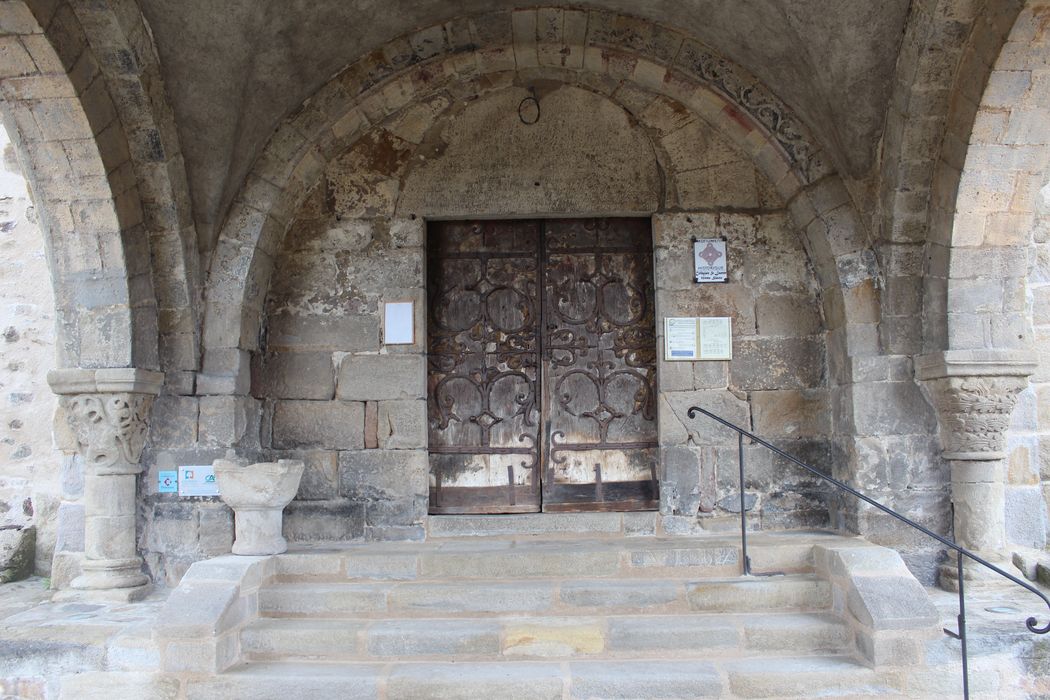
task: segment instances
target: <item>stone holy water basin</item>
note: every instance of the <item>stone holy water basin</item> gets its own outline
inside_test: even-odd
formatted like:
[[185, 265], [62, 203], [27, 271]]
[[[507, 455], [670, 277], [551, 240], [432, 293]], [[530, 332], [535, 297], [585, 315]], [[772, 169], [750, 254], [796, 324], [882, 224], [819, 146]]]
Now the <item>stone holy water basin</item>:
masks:
[[283, 460], [248, 465], [243, 461], [232, 459], [217, 459], [213, 464], [221, 499], [235, 511], [235, 539], [232, 549], [233, 554], [249, 556], [280, 554], [287, 550], [287, 542], [282, 534], [283, 510], [295, 496], [304, 470], [304, 462], [300, 460]]

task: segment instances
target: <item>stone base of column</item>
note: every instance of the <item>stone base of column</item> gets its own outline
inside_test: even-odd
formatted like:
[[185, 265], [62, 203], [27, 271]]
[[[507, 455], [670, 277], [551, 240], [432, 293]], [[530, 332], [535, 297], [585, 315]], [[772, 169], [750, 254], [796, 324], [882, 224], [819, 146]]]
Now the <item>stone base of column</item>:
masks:
[[151, 589], [149, 578], [141, 570], [142, 560], [137, 557], [129, 559], [100, 560], [82, 559], [82, 573], [72, 581], [69, 588], [55, 594], [53, 600], [96, 600], [112, 602], [129, 602], [143, 599]]
[[143, 600], [154, 590], [151, 583], [132, 588], [110, 589], [77, 589], [71, 588], [58, 591], [50, 598], [54, 602], [81, 602], [104, 603], [131, 603]]
[[[963, 563], [963, 574], [967, 591], [992, 591], [1011, 588], [1014, 584], [996, 573], [977, 563], [967, 559]], [[958, 592], [959, 588], [957, 562], [955, 553], [951, 552], [949, 560], [938, 567], [938, 582], [941, 589], [952, 592]], [[992, 564], [1008, 570], [1009, 563], [996, 554], [977, 553]]]

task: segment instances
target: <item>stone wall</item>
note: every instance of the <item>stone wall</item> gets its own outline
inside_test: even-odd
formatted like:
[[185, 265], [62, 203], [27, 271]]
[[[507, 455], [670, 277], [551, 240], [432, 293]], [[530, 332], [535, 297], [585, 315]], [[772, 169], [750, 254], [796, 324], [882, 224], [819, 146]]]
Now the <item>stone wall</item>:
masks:
[[[664, 472], [662, 487], [666, 515], [699, 517], [701, 526], [736, 528], [739, 511], [737, 435], [706, 417], [688, 418], [687, 409], [695, 404], [759, 435], [804, 460], [830, 472], [832, 426], [825, 355], [823, 311], [814, 276], [799, 237], [784, 212], [772, 209], [763, 214], [719, 213], [661, 214], [654, 219], [658, 328], [662, 349], [663, 319], [668, 316], [730, 316], [733, 324], [734, 352], [733, 361], [667, 362], [659, 352], [660, 434]], [[772, 529], [828, 525], [827, 490], [814, 479], [759, 445], [745, 445], [745, 506], [753, 510], [754, 526]], [[727, 284], [696, 285], [692, 279], [692, 237], [727, 237], [731, 276]]]
[[324, 204], [324, 192], [318, 191], [302, 210], [279, 255], [267, 307], [265, 351], [253, 358], [252, 394], [264, 400], [263, 447], [272, 449], [274, 458], [302, 458], [307, 465], [297, 498], [286, 512], [286, 536], [290, 539], [422, 539], [422, 519], [427, 509], [425, 334], [417, 333], [415, 345], [382, 345], [381, 311], [384, 302], [413, 300], [417, 311], [416, 328], [425, 328], [423, 219], [336, 219]]
[[49, 575], [54, 548], [82, 549], [83, 517], [77, 502], [83, 490], [82, 466], [77, 458], [61, 456], [53, 447], [50, 428], [57, 401], [46, 385], [46, 372], [54, 366], [55, 351], [54, 302], [42, 235], [27, 188], [7, 132], [0, 128], [0, 150], [4, 154], [0, 176], [0, 354], [0, 526], [34, 524], [37, 528], [36, 572]]
[[[528, 91], [510, 84], [478, 100], [457, 102], [452, 97], [411, 107], [366, 135], [327, 164], [324, 179], [299, 210], [275, 260], [263, 327], [264, 349], [253, 358], [252, 394], [265, 403], [261, 447], [274, 457], [302, 457], [308, 469], [285, 524], [290, 539], [419, 537], [427, 505], [424, 218], [616, 214], [647, 215], [672, 208], [694, 212], [657, 214], [654, 223], [658, 334], [666, 315], [727, 315], [733, 317], [737, 357], [733, 362], [659, 363], [663, 511], [691, 530], [698, 515], [706, 527], [731, 527], [737, 516], [735, 439], [683, 414], [690, 404], [706, 405], [826, 469], [831, 468], [831, 418], [821, 296], [803, 241], [774, 189], [742, 154], [705, 124], [659, 100], [648, 108], [648, 127], [633, 120], [624, 108], [579, 86], [545, 86], [539, 123], [523, 125], [516, 109]], [[780, 528], [819, 526], [829, 522], [825, 490], [751, 446], [748, 492], [756, 526]], [[696, 286], [691, 279], [692, 237], [727, 236], [732, 270], [729, 284]], [[420, 333], [415, 346], [383, 346], [380, 322], [383, 301], [416, 300]]]

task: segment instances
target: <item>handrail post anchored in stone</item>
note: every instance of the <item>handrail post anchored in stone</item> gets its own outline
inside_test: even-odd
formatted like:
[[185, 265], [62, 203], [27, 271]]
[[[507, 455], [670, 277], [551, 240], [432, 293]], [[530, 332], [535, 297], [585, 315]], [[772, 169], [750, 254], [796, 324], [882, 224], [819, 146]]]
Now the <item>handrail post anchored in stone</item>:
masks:
[[143, 561], [137, 551], [136, 524], [136, 479], [143, 469], [140, 460], [148, 432], [150, 412], [154, 398], [160, 393], [164, 378], [162, 373], [133, 368], [107, 368], [103, 369], [57, 369], [48, 373], [48, 384], [60, 398], [60, 404], [76, 437], [85, 472], [85, 531], [82, 573], [71, 582], [72, 592], [60, 591], [55, 598], [84, 597], [129, 601], [139, 599], [149, 591], [149, 579], [142, 571]]
[[[1037, 358], [1033, 353], [1017, 350], [954, 350], [916, 357], [915, 374], [937, 412], [943, 456], [950, 464], [954, 536], [957, 543], [993, 561], [1005, 561], [1005, 437], [1018, 396], [1028, 386], [1028, 378], [1037, 368]], [[957, 590], [958, 567], [950, 560], [940, 570], [941, 586], [949, 590]], [[990, 580], [987, 572], [964, 561], [964, 573], [968, 578]]]

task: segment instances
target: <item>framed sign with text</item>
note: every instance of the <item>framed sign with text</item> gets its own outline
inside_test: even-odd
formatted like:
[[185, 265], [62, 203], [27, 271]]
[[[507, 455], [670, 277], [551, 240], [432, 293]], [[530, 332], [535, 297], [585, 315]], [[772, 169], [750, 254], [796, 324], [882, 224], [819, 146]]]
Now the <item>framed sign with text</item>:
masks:
[[683, 317], [673, 318], [667, 317], [665, 321], [665, 361], [687, 361], [732, 360], [732, 334], [730, 317]]
[[694, 279], [696, 283], [720, 283], [728, 281], [727, 258], [727, 243], [725, 238], [705, 238], [693, 240], [694, 267]]

